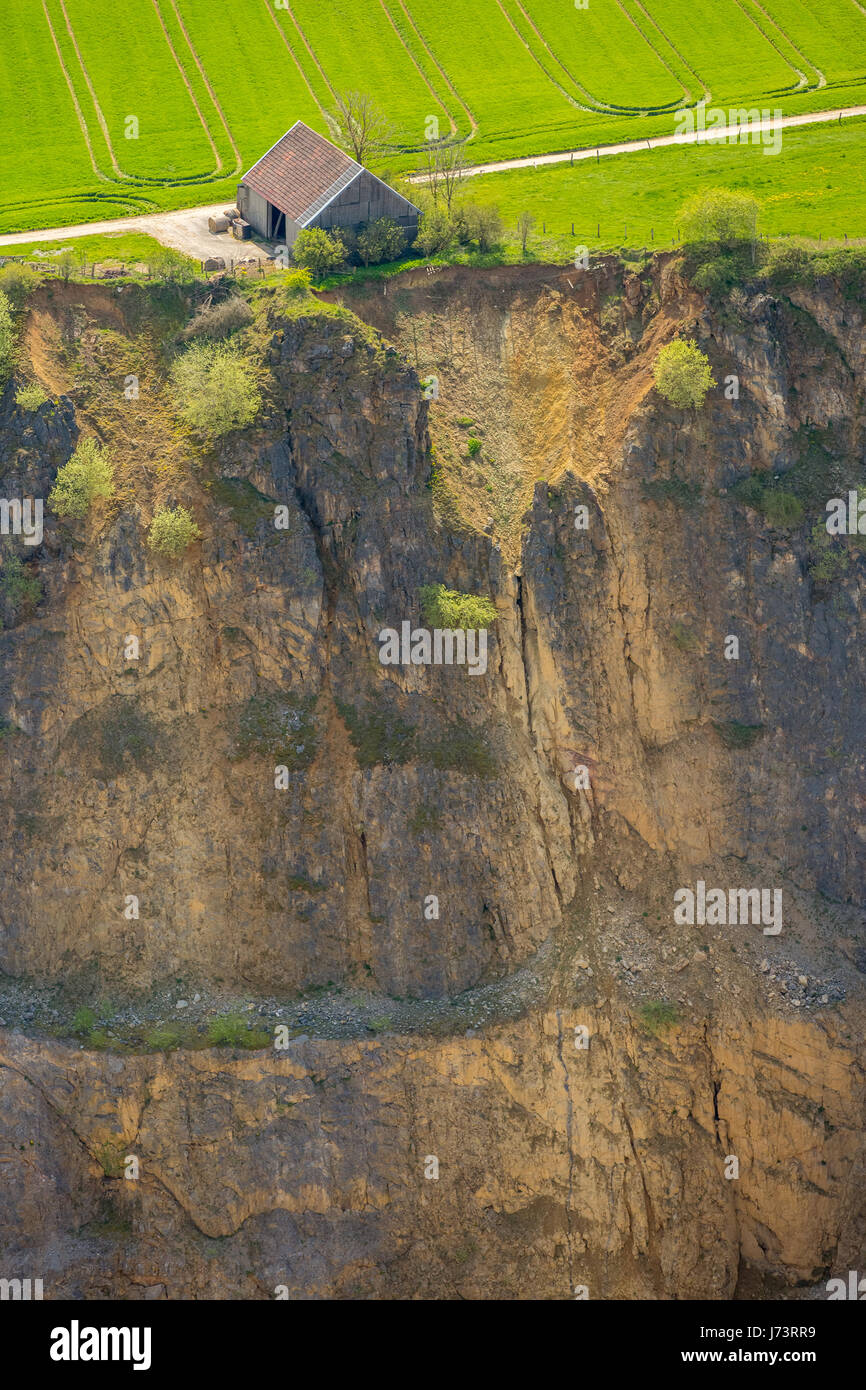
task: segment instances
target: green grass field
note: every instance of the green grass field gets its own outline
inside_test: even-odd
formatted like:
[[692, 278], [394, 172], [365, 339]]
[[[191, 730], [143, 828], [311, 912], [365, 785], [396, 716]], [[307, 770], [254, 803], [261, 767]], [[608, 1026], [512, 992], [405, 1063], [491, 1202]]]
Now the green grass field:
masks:
[[842, 124], [788, 130], [780, 154], [765, 157], [760, 146], [703, 146], [653, 150], [595, 161], [479, 175], [466, 182], [466, 197], [498, 207], [511, 240], [516, 240], [517, 217], [527, 209], [536, 219], [532, 242], [537, 252], [541, 242], [550, 258], [571, 258], [578, 244], [593, 250], [622, 246], [667, 249], [678, 239], [677, 214], [690, 195], [719, 186], [750, 192], [760, 203], [760, 230], [764, 235], [838, 239], [866, 237], [866, 159], [866, 118], [859, 117]]
[[23, 230], [232, 198], [238, 177], [298, 117], [325, 133], [336, 90], [368, 90], [384, 108], [396, 133], [389, 169], [420, 167], [428, 122], [435, 116], [441, 133], [465, 140], [467, 157], [475, 163], [674, 132], [675, 108], [705, 99], [711, 104], [797, 112], [866, 102], [866, 6], [855, 0], [645, 0], [589, 0], [585, 10], [565, 0], [313, 0], [240, 0], [218, 7], [204, 0], [67, 0], [5, 0], [0, 75], [0, 231]]

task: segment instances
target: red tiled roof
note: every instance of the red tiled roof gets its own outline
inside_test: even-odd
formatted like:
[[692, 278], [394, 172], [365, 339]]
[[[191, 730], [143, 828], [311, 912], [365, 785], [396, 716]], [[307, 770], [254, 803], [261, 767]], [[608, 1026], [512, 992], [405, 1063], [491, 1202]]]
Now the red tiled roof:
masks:
[[253, 167], [243, 178], [243, 183], [289, 216], [293, 221], [302, 223], [325, 203], [331, 190], [335, 193], [352, 181], [363, 167], [329, 141], [298, 121]]

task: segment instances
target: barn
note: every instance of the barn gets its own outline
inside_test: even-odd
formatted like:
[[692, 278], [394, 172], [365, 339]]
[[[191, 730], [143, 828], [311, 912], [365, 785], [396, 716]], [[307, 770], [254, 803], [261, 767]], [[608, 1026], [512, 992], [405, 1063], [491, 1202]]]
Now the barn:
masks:
[[300, 230], [315, 227], [331, 230], [343, 227], [355, 229], [387, 216], [405, 229], [410, 243], [417, 234], [420, 210], [342, 150], [298, 120], [258, 161], [239, 183], [237, 203], [241, 215], [261, 236], [291, 247]]

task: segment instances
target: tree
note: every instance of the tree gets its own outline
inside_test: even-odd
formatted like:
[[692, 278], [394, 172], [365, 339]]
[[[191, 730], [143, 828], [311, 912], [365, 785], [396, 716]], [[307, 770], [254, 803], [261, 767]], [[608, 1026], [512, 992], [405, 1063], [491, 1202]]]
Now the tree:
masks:
[[252, 369], [246, 361], [227, 344], [202, 342], [194, 345], [177, 360], [170, 371], [181, 417], [196, 431], [206, 436], [217, 437], [233, 429], [243, 428], [254, 420], [261, 406], [261, 399]]
[[390, 218], [382, 218], [370, 224], [359, 233], [357, 241], [357, 250], [365, 266], [397, 259], [402, 254], [406, 244], [406, 232]]
[[665, 399], [677, 407], [700, 407], [703, 403], [708, 389], [716, 384], [712, 375], [708, 359], [698, 348], [695, 342], [676, 339], [659, 350], [654, 366], [654, 375], [656, 387]]
[[110, 455], [94, 437], [88, 437], [82, 440], [68, 462], [58, 470], [54, 485], [48, 497], [48, 505], [58, 516], [69, 516], [80, 520], [87, 512], [92, 502], [98, 498], [108, 499], [114, 494], [113, 469]]
[[307, 268], [317, 277], [338, 269], [344, 263], [346, 256], [346, 246], [338, 233], [330, 233], [320, 228], [309, 228], [299, 232], [292, 249], [292, 255], [296, 264]]
[[727, 189], [714, 189], [691, 197], [679, 213], [678, 220], [685, 242], [716, 242], [725, 247], [733, 246], [740, 242], [755, 243], [760, 204], [750, 195]]
[[190, 512], [182, 506], [172, 508], [158, 508], [154, 515], [148, 534], [147, 543], [152, 550], [173, 559], [179, 558], [192, 543], [200, 538], [202, 534]]
[[437, 205], [440, 192], [442, 193], [447, 211], [450, 215], [454, 193], [464, 174], [466, 163], [464, 147], [459, 143], [448, 143], [444, 142], [429, 142], [426, 150], [427, 182], [432, 194], [434, 205]]
[[327, 115], [338, 143], [351, 152], [358, 163], [364, 164], [367, 157], [393, 143], [393, 128], [387, 117], [369, 94], [357, 91], [335, 92], [335, 108]]
[[527, 211], [523, 211], [518, 218], [517, 229], [520, 237], [522, 254], [526, 256], [528, 238], [535, 225], [535, 218]]

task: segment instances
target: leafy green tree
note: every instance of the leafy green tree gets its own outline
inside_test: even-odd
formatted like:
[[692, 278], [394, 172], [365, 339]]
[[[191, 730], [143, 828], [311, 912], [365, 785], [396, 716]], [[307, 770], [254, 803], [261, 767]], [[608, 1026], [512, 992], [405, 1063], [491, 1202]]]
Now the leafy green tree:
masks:
[[365, 266], [397, 259], [404, 251], [406, 244], [406, 232], [390, 218], [382, 218], [370, 224], [359, 233], [357, 241], [357, 250]]
[[109, 498], [114, 494], [113, 467], [110, 456], [96, 439], [89, 437], [82, 440], [69, 461], [58, 470], [53, 488], [48, 496], [48, 505], [57, 515], [78, 518], [83, 517], [97, 498]]
[[692, 196], [680, 211], [678, 220], [685, 242], [715, 242], [727, 248], [740, 242], [755, 242], [760, 204], [751, 195], [728, 189], [714, 189]]
[[226, 343], [199, 342], [193, 345], [173, 364], [171, 378], [181, 416], [191, 428], [203, 435], [214, 438], [250, 424], [259, 412], [261, 399], [252, 367]]
[[148, 545], [155, 552], [172, 559], [178, 559], [194, 541], [199, 540], [202, 534], [190, 512], [181, 505], [174, 508], [158, 508], [154, 515], [148, 534]]
[[292, 256], [297, 265], [308, 268], [314, 276], [318, 277], [336, 270], [342, 265], [346, 257], [346, 248], [342, 239], [338, 233], [330, 233], [320, 228], [309, 228], [299, 232], [292, 248]]
[[700, 350], [694, 341], [676, 339], [659, 350], [654, 366], [655, 384], [662, 396], [672, 404], [679, 407], [700, 407], [703, 403], [708, 390], [716, 384], [712, 375], [708, 359]]

